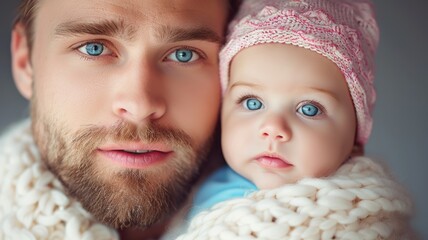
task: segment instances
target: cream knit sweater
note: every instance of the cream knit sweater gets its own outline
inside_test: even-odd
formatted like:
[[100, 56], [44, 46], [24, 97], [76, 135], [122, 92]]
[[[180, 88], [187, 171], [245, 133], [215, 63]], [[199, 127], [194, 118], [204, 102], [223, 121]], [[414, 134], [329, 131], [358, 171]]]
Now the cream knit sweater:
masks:
[[118, 234], [115, 230], [99, 223], [75, 200], [66, 195], [60, 182], [41, 162], [39, 154], [30, 132], [30, 124], [28, 120], [17, 125], [1, 136], [0, 141], [0, 240], [7, 240], [11, 239], [24, 240], [106, 240], [119, 239]]
[[272, 190], [262, 190], [255, 192], [244, 198], [234, 199], [219, 203], [207, 211], [201, 212], [191, 221], [187, 233], [180, 236], [179, 240], [200, 239], [208, 240], [233, 239], [351, 239], [359, 240], [368, 239], [395, 239], [400, 240], [413, 239], [413, 234], [409, 225], [409, 220], [411, 213], [411, 203], [405, 191], [390, 176], [381, 165], [365, 157], [358, 157], [350, 160], [346, 163], [331, 177], [319, 179], [307, 179]]

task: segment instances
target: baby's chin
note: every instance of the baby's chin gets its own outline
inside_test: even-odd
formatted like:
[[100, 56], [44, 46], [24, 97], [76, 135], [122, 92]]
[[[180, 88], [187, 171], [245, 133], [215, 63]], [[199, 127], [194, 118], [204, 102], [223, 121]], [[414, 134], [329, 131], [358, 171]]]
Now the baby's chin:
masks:
[[287, 174], [283, 175], [278, 173], [270, 172], [264, 174], [266, 175], [252, 182], [256, 185], [258, 189], [265, 190], [273, 189], [281, 187], [285, 185], [292, 184], [296, 183], [299, 180], [303, 178], [304, 177], [293, 177], [292, 174]]

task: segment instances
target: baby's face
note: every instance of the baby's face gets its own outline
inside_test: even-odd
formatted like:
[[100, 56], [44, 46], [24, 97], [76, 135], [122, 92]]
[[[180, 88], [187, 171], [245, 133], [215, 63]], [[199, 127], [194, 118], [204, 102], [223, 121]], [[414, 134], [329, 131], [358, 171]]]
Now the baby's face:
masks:
[[234, 170], [256, 184], [261, 189], [278, 187], [284, 184], [293, 183], [305, 177], [321, 177], [331, 175], [349, 157], [354, 143], [356, 128], [356, 118], [350, 94], [343, 75], [335, 64], [321, 55], [306, 49], [286, 44], [264, 44], [247, 48], [236, 55], [231, 64], [229, 85], [224, 97], [222, 113], [222, 149], [227, 162]]

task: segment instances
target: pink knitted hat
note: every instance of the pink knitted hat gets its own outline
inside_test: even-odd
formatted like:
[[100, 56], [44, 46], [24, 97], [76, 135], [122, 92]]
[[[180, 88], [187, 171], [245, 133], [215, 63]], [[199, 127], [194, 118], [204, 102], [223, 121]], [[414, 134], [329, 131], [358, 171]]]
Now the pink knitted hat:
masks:
[[379, 40], [379, 30], [374, 15], [373, 4], [368, 0], [244, 0], [235, 18], [229, 25], [229, 33], [226, 44], [220, 53], [220, 74], [223, 90], [226, 90], [229, 74], [229, 68], [232, 58], [240, 51], [256, 44], [273, 43], [291, 44], [312, 50], [328, 58], [338, 66], [344, 75], [353, 101], [357, 117], [357, 143], [363, 145], [367, 142], [372, 126], [372, 111], [376, 96], [375, 90], [373, 85], [375, 53]]

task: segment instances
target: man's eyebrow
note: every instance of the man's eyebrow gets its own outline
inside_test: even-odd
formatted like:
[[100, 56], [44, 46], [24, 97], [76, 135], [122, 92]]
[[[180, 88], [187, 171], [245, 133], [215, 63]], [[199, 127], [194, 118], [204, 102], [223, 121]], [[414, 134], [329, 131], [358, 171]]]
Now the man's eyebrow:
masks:
[[65, 22], [58, 25], [55, 29], [55, 35], [60, 36], [69, 36], [86, 34], [95, 35], [102, 35], [114, 37], [118, 37], [122, 38], [126, 40], [130, 40], [134, 38], [136, 34], [136, 29], [134, 26], [127, 24], [122, 20], [103, 20], [98, 22], [83, 22], [75, 21]]
[[174, 27], [162, 25], [156, 30], [157, 35], [156, 37], [160, 40], [168, 42], [174, 42], [194, 40], [199, 40], [212, 42], [220, 44], [223, 44], [223, 38], [213, 30], [206, 27], [198, 27], [190, 28]]

